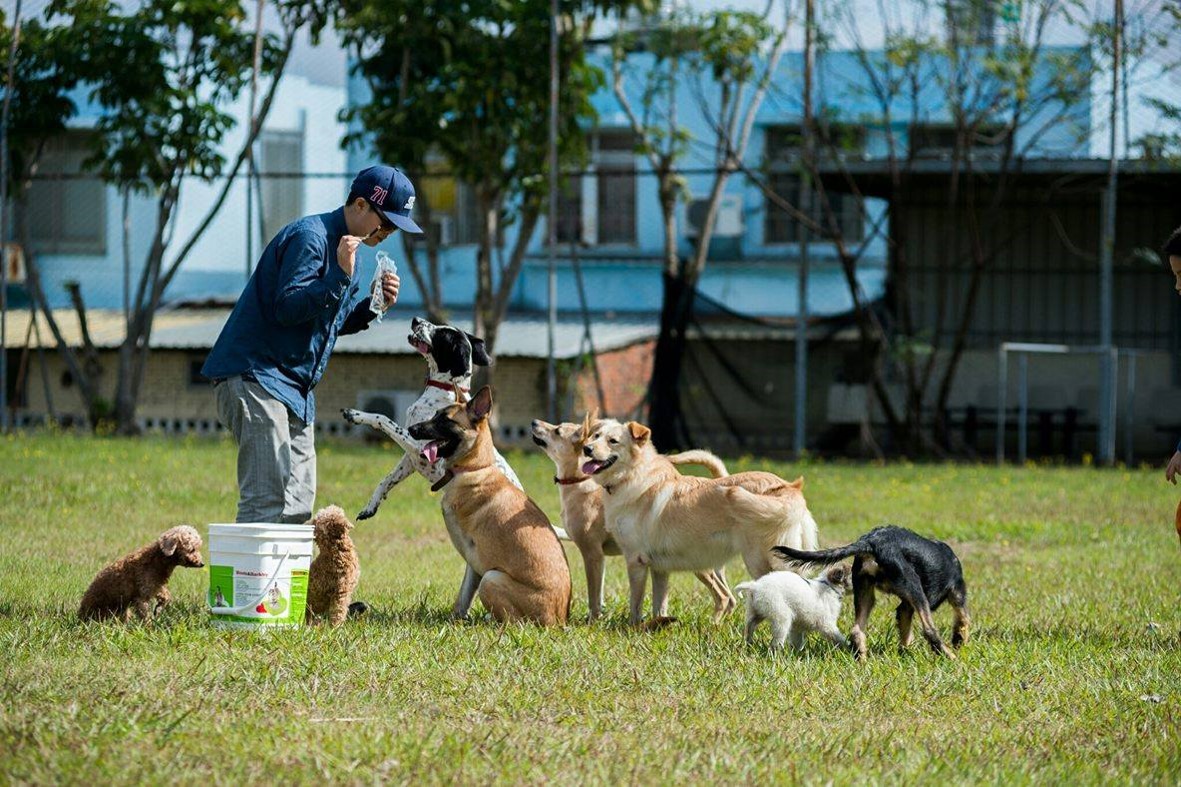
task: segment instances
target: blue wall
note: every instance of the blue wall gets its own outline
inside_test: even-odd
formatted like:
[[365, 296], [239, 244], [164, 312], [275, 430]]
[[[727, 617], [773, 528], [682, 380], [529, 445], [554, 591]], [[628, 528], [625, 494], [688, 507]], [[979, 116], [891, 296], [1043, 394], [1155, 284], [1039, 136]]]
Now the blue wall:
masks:
[[[736, 311], [769, 316], [789, 316], [797, 313], [796, 279], [798, 245], [764, 242], [765, 200], [756, 186], [737, 174], [730, 179], [725, 193], [740, 198], [744, 223], [740, 260], [709, 262], [700, 289]], [[659, 256], [664, 246], [656, 178], [642, 174], [650, 169], [646, 160], [637, 156], [636, 244], [595, 246], [580, 255], [586, 297], [593, 312], [654, 313], [660, 309], [661, 291]], [[119, 307], [122, 295], [120, 199], [113, 189], [108, 189], [106, 256], [46, 255], [40, 258], [49, 293], [59, 305], [66, 303], [60, 285], [66, 278], [80, 279], [90, 306]], [[877, 119], [881, 114], [854, 52], [832, 52], [818, 59], [816, 106], [838, 111], [838, 120], [866, 124], [866, 157], [879, 158], [886, 154], [888, 133]], [[799, 123], [802, 55], [793, 51], [782, 58], [768, 95], [757, 116], [746, 157], [749, 162], [762, 162], [765, 127]], [[244, 276], [241, 246], [230, 245], [224, 263], [186, 265], [168, 293], [170, 299], [231, 295], [241, 290]], [[686, 78], [677, 83], [678, 117], [695, 138], [682, 165], [687, 170], [710, 167], [710, 125], [700, 106], [715, 107], [720, 97], [718, 85], [696, 85]], [[846, 311], [851, 304], [830, 243], [814, 243], [809, 247], [813, 266], [808, 310], [815, 315]], [[1083, 156], [1088, 151], [1084, 136], [1090, 121], [1089, 93], [1071, 114], [1037, 139], [1029, 151], [1032, 157]], [[441, 250], [443, 285], [448, 307], [457, 312], [469, 311], [475, 292], [474, 245], [460, 245]], [[542, 311], [548, 306], [543, 219], [530, 246], [530, 256], [513, 293], [512, 308], [522, 311]], [[884, 291], [886, 246], [884, 221], [879, 236], [867, 242], [860, 263], [859, 283], [870, 299]], [[946, 122], [948, 118], [936, 79], [939, 63], [931, 62], [916, 112], [920, 122]], [[132, 207], [134, 267], [142, 262], [154, 216], [151, 202], [135, 198]], [[581, 307], [572, 265], [563, 249], [558, 257], [559, 310], [572, 313]], [[626, 120], [609, 85], [593, 97], [601, 128], [627, 128]], [[402, 269], [404, 307], [420, 306], [422, 301], [406, 266], [401, 240], [395, 237], [384, 245]], [[895, 138], [904, 142], [913, 107], [899, 99], [893, 107]], [[341, 99], [354, 104], [368, 99], [368, 86], [353, 74]], [[686, 177], [692, 197], [705, 197], [713, 176], [702, 173]], [[350, 149], [346, 165], [352, 173], [373, 162], [374, 155]], [[885, 209], [884, 203], [870, 200], [865, 225], [870, 227]], [[362, 249], [361, 277], [371, 276], [374, 250]], [[1059, 109], [1050, 105], [1027, 127], [1026, 136]], [[631, 59], [627, 71], [639, 74], [649, 65], [648, 55]], [[628, 92], [637, 107], [642, 83], [637, 79], [627, 81]], [[94, 113], [82, 99], [79, 126], [93, 123]], [[685, 233], [685, 204], [678, 207], [678, 230]], [[679, 249], [685, 256], [691, 252], [690, 240], [682, 238]], [[335, 205], [308, 205], [308, 213], [332, 209]], [[505, 253], [513, 244], [515, 227], [508, 228]], [[200, 206], [182, 201], [181, 210], [198, 211]], [[606, 52], [595, 55], [600, 66], [607, 67]], [[1047, 56], [1057, 56], [1074, 50], [1047, 50]], [[322, 141], [339, 147], [340, 139]], [[1019, 148], [1033, 141], [1022, 137]]]

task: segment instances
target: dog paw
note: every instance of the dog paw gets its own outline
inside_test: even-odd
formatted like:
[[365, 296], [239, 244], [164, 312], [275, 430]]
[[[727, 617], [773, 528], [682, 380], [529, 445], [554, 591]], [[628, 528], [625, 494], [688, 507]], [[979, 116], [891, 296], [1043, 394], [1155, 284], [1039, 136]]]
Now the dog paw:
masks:
[[356, 424], [359, 412], [353, 409], [346, 408], [341, 410], [341, 414], [345, 421], [351, 424]]
[[372, 518], [376, 513], [376, 509], [367, 507], [360, 512], [356, 517], [358, 521]]

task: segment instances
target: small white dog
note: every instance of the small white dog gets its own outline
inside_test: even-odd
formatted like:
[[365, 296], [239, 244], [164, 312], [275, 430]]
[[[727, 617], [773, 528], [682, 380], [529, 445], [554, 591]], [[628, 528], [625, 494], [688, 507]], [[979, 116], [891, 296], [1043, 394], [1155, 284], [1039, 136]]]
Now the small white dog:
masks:
[[744, 600], [746, 607], [745, 640], [750, 644], [756, 627], [765, 620], [770, 622], [772, 633], [771, 651], [780, 651], [788, 638], [795, 650], [802, 650], [807, 632], [816, 631], [840, 647], [847, 647], [848, 642], [836, 627], [843, 593], [851, 588], [851, 573], [846, 565], [838, 565], [828, 569], [813, 579], [807, 579], [792, 571], [781, 570], [769, 572], [758, 579], [738, 584], [735, 589]]

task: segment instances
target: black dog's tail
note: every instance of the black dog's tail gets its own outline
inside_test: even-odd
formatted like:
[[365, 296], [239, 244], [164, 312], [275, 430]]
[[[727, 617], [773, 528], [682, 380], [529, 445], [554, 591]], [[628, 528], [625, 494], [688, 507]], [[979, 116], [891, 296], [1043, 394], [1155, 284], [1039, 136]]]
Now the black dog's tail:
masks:
[[860, 539], [848, 545], [828, 550], [812, 551], [805, 551], [783, 546], [772, 547], [772, 552], [792, 565], [814, 564], [827, 565], [835, 563], [852, 556], [872, 553], [871, 545]]

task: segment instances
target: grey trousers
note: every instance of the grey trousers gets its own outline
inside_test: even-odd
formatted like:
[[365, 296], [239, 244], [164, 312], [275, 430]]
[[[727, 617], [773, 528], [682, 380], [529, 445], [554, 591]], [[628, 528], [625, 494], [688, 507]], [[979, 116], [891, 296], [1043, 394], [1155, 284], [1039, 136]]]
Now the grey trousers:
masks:
[[302, 523], [311, 518], [315, 500], [316, 476], [316, 461], [313, 426], [294, 417], [283, 403], [273, 397], [258, 383], [233, 377], [215, 385], [215, 393], [219, 420], [233, 435], [238, 446], [237, 471], [240, 496], [236, 522]]

